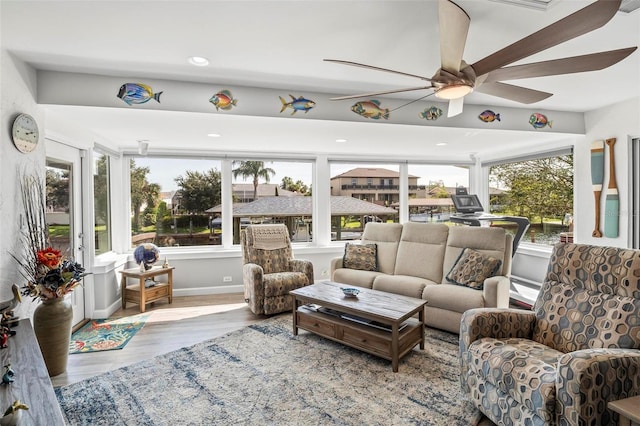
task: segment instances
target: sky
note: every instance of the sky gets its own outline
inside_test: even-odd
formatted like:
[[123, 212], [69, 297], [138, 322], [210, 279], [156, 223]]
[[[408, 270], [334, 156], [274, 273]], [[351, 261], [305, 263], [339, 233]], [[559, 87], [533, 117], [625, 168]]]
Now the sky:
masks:
[[[184, 176], [186, 171], [194, 171], [205, 172], [213, 168], [221, 170], [221, 162], [217, 160], [175, 159], [144, 157], [139, 157], [135, 159], [136, 166], [146, 166], [151, 169], [147, 179], [151, 182], [160, 184], [162, 192], [177, 191], [178, 187], [174, 180], [178, 176]], [[422, 177], [418, 180], [418, 185], [427, 185], [431, 181], [442, 180], [447, 187], [462, 186], [468, 187], [468, 173], [466, 169], [452, 166], [420, 165], [409, 165], [409, 174]], [[274, 162], [265, 161], [265, 166], [275, 169], [276, 173], [269, 182], [280, 184], [285, 175], [291, 178], [294, 182], [301, 180], [309, 186], [312, 180], [312, 170], [311, 163], [289, 162], [278, 161]], [[353, 163], [349, 164], [333, 163], [331, 167], [331, 177], [335, 176], [357, 167], [373, 167], [386, 168], [392, 170], [398, 170], [398, 166], [394, 164], [377, 164]], [[243, 181], [239, 176], [233, 183], [251, 183], [247, 180]]]

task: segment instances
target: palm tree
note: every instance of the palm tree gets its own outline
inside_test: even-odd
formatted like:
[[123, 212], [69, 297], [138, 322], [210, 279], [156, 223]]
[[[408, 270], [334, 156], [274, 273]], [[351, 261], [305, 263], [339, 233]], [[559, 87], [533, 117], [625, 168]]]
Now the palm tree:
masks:
[[234, 161], [232, 165], [240, 165], [232, 171], [234, 178], [240, 176], [245, 179], [248, 178], [253, 178], [254, 193], [253, 198], [254, 202], [257, 198], [257, 188], [259, 184], [259, 179], [262, 178], [267, 183], [269, 183], [271, 177], [277, 173], [271, 168], [264, 168], [264, 161]]

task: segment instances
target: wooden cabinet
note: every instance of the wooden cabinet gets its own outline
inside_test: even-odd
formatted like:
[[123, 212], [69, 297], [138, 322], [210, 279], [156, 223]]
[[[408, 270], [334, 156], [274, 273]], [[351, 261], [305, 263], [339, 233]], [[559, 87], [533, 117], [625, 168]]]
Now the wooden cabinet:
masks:
[[12, 369], [15, 373], [13, 383], [0, 386], [0, 416], [16, 400], [25, 403], [30, 409], [22, 411], [22, 425], [49, 425], [56, 426], [65, 424], [53, 387], [36, 338], [31, 323], [28, 319], [22, 319], [12, 330], [16, 331], [16, 335], [9, 338], [6, 348], [0, 349], [1, 367], [10, 364]]
[[[145, 312], [145, 308], [146, 304], [164, 298], [168, 298], [169, 303], [172, 303], [172, 275], [174, 267], [170, 266], [168, 267], [154, 267], [148, 270], [141, 272], [139, 268], [126, 269], [121, 271], [122, 277], [121, 285], [122, 299], [122, 306], [125, 310], [127, 301], [139, 304], [140, 308], [140, 312]], [[156, 281], [153, 286], [145, 287], [145, 280], [152, 279], [163, 275], [167, 275], [167, 282]], [[138, 281], [128, 285], [127, 278], [131, 278]]]

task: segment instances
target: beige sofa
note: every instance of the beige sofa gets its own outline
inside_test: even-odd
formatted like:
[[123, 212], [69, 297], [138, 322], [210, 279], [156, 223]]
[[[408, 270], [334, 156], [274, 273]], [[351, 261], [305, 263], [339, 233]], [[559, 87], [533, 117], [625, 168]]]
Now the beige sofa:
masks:
[[[427, 300], [426, 315], [426, 325], [459, 334], [461, 315], [469, 309], [484, 307], [508, 307], [509, 300], [512, 242], [512, 237], [501, 228], [487, 227], [448, 226], [443, 224], [425, 224], [408, 222], [404, 224], [367, 223], [360, 244], [376, 243], [377, 251], [378, 272], [345, 268], [342, 257], [331, 259], [331, 279], [336, 282], [420, 298]], [[465, 248], [470, 248], [489, 256], [499, 259], [501, 263], [494, 276], [486, 279], [482, 290], [450, 283], [446, 277]]]

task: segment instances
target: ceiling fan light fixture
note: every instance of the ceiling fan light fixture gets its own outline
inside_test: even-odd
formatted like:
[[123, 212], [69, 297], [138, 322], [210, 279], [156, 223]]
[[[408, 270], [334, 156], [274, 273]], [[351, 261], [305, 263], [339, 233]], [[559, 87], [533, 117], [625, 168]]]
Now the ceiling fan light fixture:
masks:
[[449, 100], [462, 98], [473, 91], [473, 87], [468, 84], [451, 84], [439, 89], [435, 92], [435, 96], [441, 99]]

